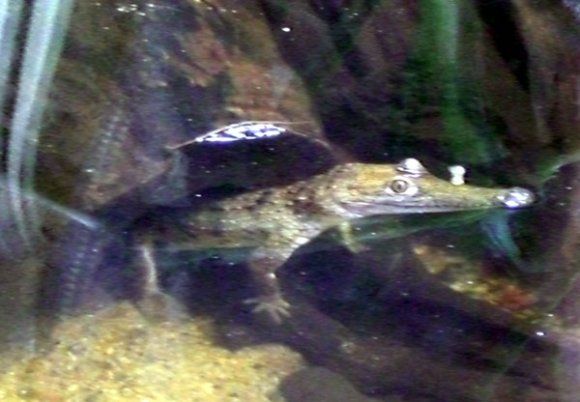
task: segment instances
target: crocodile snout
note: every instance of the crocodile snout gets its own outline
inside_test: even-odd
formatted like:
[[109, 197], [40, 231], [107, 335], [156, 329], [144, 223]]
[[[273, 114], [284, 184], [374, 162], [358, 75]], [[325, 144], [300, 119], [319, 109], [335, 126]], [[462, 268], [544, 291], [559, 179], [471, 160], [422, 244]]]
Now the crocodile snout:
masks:
[[517, 208], [525, 207], [530, 205], [534, 202], [535, 198], [533, 193], [526, 189], [519, 187], [514, 187], [509, 189], [503, 194], [497, 197], [503, 207], [510, 208], [510, 209]]

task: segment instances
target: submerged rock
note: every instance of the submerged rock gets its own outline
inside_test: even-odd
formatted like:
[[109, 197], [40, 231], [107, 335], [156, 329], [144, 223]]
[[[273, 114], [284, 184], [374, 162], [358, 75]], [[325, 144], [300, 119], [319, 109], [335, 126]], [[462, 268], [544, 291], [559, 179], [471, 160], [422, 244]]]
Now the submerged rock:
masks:
[[349, 383], [347, 379], [332, 371], [321, 367], [310, 367], [297, 372], [285, 379], [281, 387], [282, 392], [289, 402], [378, 402], [378, 399], [370, 398], [365, 396], [359, 392]]

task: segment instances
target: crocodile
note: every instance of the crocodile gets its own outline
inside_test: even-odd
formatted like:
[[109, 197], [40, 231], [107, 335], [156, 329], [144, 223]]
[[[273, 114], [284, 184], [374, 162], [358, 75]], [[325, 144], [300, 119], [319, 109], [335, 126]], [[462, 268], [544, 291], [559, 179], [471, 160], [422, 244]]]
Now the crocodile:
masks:
[[291, 306], [285, 299], [278, 284], [277, 271], [298, 249], [326, 231], [335, 228], [343, 245], [355, 252], [361, 249], [353, 232], [353, 222], [368, 216], [398, 214], [418, 214], [496, 208], [516, 209], [528, 206], [534, 202], [534, 193], [521, 187], [505, 188], [486, 188], [464, 184], [464, 169], [459, 167], [450, 168], [452, 176], [450, 181], [439, 178], [429, 172], [417, 159], [409, 158], [396, 164], [345, 163], [337, 165], [327, 172], [290, 184], [251, 191], [220, 200], [201, 207], [180, 213], [179, 218], [169, 215], [156, 221], [155, 228], [148, 227], [145, 233], [139, 235], [138, 251], [146, 285], [145, 297], [162, 293], [157, 282], [157, 270], [154, 251], [160, 241], [191, 248], [249, 248], [248, 267], [260, 294], [244, 302], [253, 305], [253, 312], [267, 314], [278, 323], [290, 314]]

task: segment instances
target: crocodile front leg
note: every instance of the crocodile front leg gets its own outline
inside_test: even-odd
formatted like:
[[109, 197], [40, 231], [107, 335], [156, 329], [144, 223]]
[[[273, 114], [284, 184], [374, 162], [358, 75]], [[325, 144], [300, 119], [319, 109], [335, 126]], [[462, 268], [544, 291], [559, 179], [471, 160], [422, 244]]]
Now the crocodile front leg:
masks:
[[285, 317], [290, 315], [290, 305], [284, 298], [281, 291], [279, 281], [276, 272], [286, 261], [291, 255], [293, 250], [289, 250], [283, 253], [268, 250], [258, 249], [252, 254], [248, 263], [254, 283], [258, 289], [260, 295], [254, 298], [248, 299], [243, 302], [246, 304], [254, 304], [253, 313], [266, 313], [276, 323], [281, 323]]

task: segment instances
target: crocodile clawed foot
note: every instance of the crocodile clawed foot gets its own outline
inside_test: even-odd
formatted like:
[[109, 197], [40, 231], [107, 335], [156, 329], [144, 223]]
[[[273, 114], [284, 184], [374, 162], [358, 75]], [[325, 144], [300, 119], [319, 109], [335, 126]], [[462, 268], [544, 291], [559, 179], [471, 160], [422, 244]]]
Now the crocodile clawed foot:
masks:
[[181, 320], [188, 317], [185, 307], [179, 302], [171, 296], [162, 292], [150, 292], [140, 298], [137, 303], [138, 308], [147, 319], [157, 322]]
[[282, 323], [283, 319], [290, 316], [290, 304], [279, 295], [267, 295], [244, 300], [244, 304], [254, 304], [255, 306], [252, 310], [253, 313], [266, 313], [274, 322], [278, 324]]

